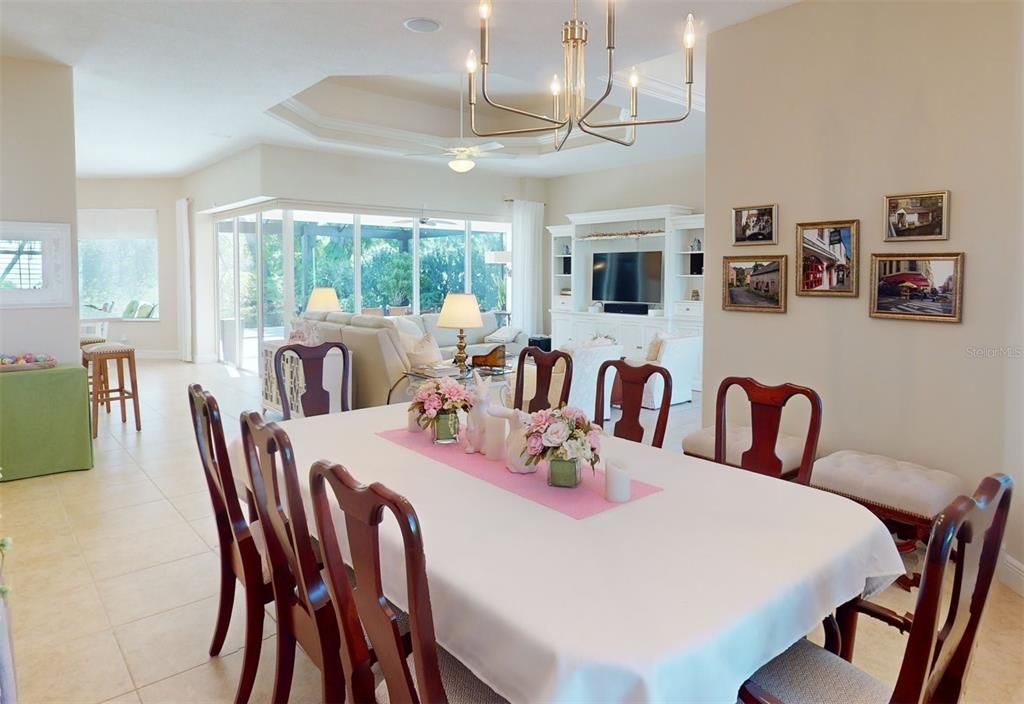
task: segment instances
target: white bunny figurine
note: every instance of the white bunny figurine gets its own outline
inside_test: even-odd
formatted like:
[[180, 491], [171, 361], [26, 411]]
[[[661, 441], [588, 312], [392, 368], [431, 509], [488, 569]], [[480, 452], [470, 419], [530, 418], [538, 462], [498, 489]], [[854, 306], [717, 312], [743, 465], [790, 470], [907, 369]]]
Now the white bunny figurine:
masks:
[[491, 379], [481, 377], [478, 371], [473, 370], [474, 387], [472, 392], [473, 398], [473, 405], [468, 414], [468, 423], [466, 437], [466, 444], [464, 450], [467, 454], [482, 452], [485, 446], [486, 434], [486, 418], [490, 404], [491, 390]]
[[509, 429], [506, 444], [506, 467], [510, 472], [523, 474], [537, 471], [537, 465], [527, 466], [523, 454], [526, 442], [525, 431], [530, 415], [521, 411], [503, 406], [490, 406], [489, 413], [494, 416], [508, 419]]

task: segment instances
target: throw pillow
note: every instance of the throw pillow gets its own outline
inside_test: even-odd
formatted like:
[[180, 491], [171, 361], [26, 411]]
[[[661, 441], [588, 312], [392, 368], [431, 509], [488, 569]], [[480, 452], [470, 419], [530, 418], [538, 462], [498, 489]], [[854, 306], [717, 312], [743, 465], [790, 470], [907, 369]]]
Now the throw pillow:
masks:
[[404, 316], [396, 316], [391, 319], [398, 333], [402, 335], [414, 336], [417, 340], [423, 336], [423, 332], [415, 322], [409, 318]]
[[658, 361], [661, 351], [662, 343], [666, 340], [671, 338], [671, 336], [659, 331], [655, 335], [651, 340], [648, 347], [647, 356], [647, 361]]
[[513, 342], [521, 332], [521, 329], [510, 325], [506, 325], [498, 329], [494, 332], [484, 338], [484, 342], [493, 343], [505, 344]]
[[[418, 367], [436, 363], [442, 361], [442, 355], [439, 347], [432, 335], [428, 333], [419, 338], [411, 348], [407, 348], [407, 353], [409, 361], [410, 367]], [[402, 335], [403, 339], [408, 336]]]

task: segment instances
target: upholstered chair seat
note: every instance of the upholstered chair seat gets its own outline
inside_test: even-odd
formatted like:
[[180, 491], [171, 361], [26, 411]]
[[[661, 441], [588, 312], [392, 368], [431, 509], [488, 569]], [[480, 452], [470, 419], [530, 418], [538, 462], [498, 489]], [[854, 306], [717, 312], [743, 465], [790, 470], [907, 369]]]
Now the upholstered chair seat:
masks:
[[104, 343], [107, 341], [106, 337], [101, 335], [82, 335], [80, 338], [80, 347], [84, 347], [90, 345]]
[[87, 358], [97, 355], [110, 355], [134, 353], [136, 348], [129, 344], [113, 342], [102, 342], [98, 343], [86, 345], [81, 348], [83, 354]]
[[879, 455], [843, 450], [818, 460], [815, 464], [811, 482], [812, 486], [855, 499], [861, 502], [905, 512], [930, 521], [956, 497], [964, 491], [962, 479], [950, 473]]
[[[775, 448], [775, 453], [782, 462], [783, 473], [799, 469], [805, 442], [803, 437], [780, 433]], [[726, 464], [739, 466], [742, 454], [752, 446], [752, 429], [748, 426], [737, 426], [733, 425], [726, 428]], [[682, 444], [684, 454], [714, 461], [715, 451], [715, 427], [708, 427], [687, 435]], [[814, 471], [818, 471], [816, 464]]]
[[893, 688], [876, 679], [850, 663], [803, 638], [758, 671], [749, 679], [766, 693], [775, 697], [786, 704], [889, 704]]
[[[438, 647], [438, 666], [441, 678], [449, 704], [507, 704], [506, 700], [499, 695], [478, 678], [460, 661], [442, 648]], [[375, 691], [378, 704], [391, 704], [386, 682], [381, 680]], [[415, 668], [413, 655], [409, 654], [407, 661], [415, 682]]]

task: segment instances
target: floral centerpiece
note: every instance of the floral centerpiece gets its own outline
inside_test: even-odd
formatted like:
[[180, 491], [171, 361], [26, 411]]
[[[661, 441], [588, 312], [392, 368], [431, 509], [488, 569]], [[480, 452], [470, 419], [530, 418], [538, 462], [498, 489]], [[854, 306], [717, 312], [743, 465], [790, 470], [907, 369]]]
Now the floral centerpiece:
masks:
[[587, 463], [593, 469], [599, 460], [601, 428], [589, 420], [586, 414], [580, 409], [566, 406], [560, 409], [548, 409], [537, 411], [531, 415], [526, 427], [526, 445], [523, 452], [528, 465], [535, 465], [546, 459], [548, 463], [548, 483], [553, 486], [574, 487], [580, 482], [579, 463]]
[[432, 428], [434, 442], [440, 444], [449, 444], [457, 441], [459, 427], [458, 410], [467, 411], [473, 406], [473, 398], [469, 391], [452, 378], [443, 377], [425, 382], [418, 387], [409, 410], [417, 415], [420, 427]]

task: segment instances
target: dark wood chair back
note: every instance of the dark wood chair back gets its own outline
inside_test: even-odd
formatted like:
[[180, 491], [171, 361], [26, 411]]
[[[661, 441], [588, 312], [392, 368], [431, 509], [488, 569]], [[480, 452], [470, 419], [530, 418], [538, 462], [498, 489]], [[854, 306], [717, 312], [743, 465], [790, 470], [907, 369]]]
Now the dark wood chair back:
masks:
[[663, 392], [651, 444], [655, 447], [662, 447], [667, 426], [672, 390], [672, 376], [665, 368], [650, 364], [635, 366], [623, 360], [607, 360], [599, 367], [594, 418], [596, 423], [603, 426], [603, 417], [606, 372], [610, 369], [614, 369], [621, 384], [621, 415], [613, 430], [613, 435], [637, 442], [642, 442], [645, 431], [640, 419], [644, 389], [648, 380], [655, 374], [661, 375], [664, 380]]
[[[310, 478], [313, 506], [331, 588], [338, 595], [337, 604], [351, 597], [379, 664], [392, 702], [444, 704], [447, 699], [440, 675], [426, 570], [421, 526], [414, 509], [408, 500], [378, 483], [367, 486], [360, 485], [344, 467], [321, 461], [312, 466]], [[407, 649], [400, 634], [397, 615], [383, 594], [378, 530], [386, 510], [398, 521], [404, 543], [412, 654], [415, 665], [412, 672], [407, 661]], [[372, 701], [373, 678], [365, 644], [347, 641], [348, 657], [355, 658], [351, 677], [353, 702]], [[350, 590], [325, 485], [330, 486], [344, 515], [356, 587]], [[344, 608], [336, 608], [339, 620], [345, 624], [355, 617]]]
[[350, 353], [347, 346], [340, 342], [328, 342], [315, 346], [309, 346], [298, 344], [288, 344], [277, 349], [274, 356], [274, 371], [284, 419], [291, 419], [291, 407], [287, 392], [282, 363], [285, 354], [294, 354], [299, 359], [305, 385], [305, 390], [299, 399], [303, 415], [307, 417], [330, 413], [330, 396], [324, 385], [324, 361], [328, 353], [335, 349], [340, 350], [342, 358], [341, 411], [350, 411], [349, 390]]
[[[281, 637], [298, 643], [322, 672], [328, 702], [342, 695], [341, 664], [339, 660], [340, 638], [329, 591], [321, 575], [317, 556], [309, 530], [292, 448], [288, 434], [275, 423], [265, 423], [259, 412], [242, 413], [242, 441], [253, 493], [266, 542], [277, 616], [279, 646]], [[275, 680], [275, 691], [282, 676], [280, 670]], [[285, 692], [275, 692], [274, 702], [279, 694], [283, 696]], [[291, 670], [285, 676], [290, 684]], [[282, 494], [279, 478], [285, 486]]]
[[[518, 361], [514, 398], [514, 408], [532, 413], [541, 410], [550, 408], [549, 396], [554, 369], [559, 360], [564, 360], [564, 374], [559, 399], [559, 407], [567, 405], [571, 387], [573, 367], [571, 354], [558, 350], [547, 352], [537, 347], [526, 347], [521, 350]], [[532, 358], [536, 368], [535, 395], [530, 399], [528, 408], [524, 408], [524, 370], [528, 358]]]
[[746, 394], [751, 406], [751, 424], [752, 440], [751, 447], [742, 453], [739, 466], [744, 469], [772, 476], [789, 479], [794, 478], [792, 471], [784, 472], [782, 460], [775, 453], [779, 434], [782, 411], [790, 399], [796, 396], [805, 396], [810, 403], [811, 411], [808, 429], [800, 465], [795, 477], [796, 481], [802, 484], [809, 484], [821, 429], [822, 405], [820, 396], [813, 389], [789, 383], [776, 386], [768, 386], [748, 377], [728, 377], [720, 383], [716, 404], [715, 447], [715, 462], [726, 464], [726, 398], [728, 390], [733, 386], [739, 386]]
[[[249, 530], [249, 521], [242, 509], [232, 473], [224, 436], [221, 414], [215, 397], [198, 384], [191, 384], [188, 389], [191, 415], [199, 453], [211, 499], [221, 552], [227, 555], [237, 555], [240, 568], [253, 567], [255, 571], [244, 569], [242, 574], [235, 573], [245, 584], [258, 584], [262, 582], [261, 560]], [[251, 494], [246, 497], [250, 510], [249, 519], [256, 520]]]
[[[936, 519], [929, 539], [919, 594], [902, 666], [892, 698], [892, 702], [911, 702], [942, 703], [959, 701], [972, 656], [978, 629], [993, 580], [1005, 531], [1012, 494], [1012, 480], [1007, 475], [997, 474], [984, 478], [973, 497], [962, 496], [953, 501]], [[956, 553], [949, 605], [943, 621], [941, 612], [946, 585], [944, 578], [954, 548]]]

